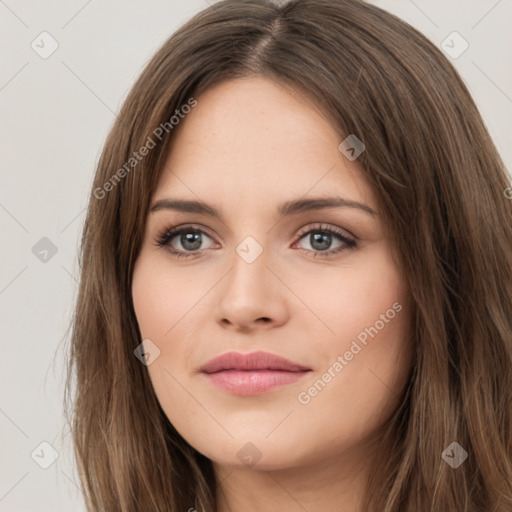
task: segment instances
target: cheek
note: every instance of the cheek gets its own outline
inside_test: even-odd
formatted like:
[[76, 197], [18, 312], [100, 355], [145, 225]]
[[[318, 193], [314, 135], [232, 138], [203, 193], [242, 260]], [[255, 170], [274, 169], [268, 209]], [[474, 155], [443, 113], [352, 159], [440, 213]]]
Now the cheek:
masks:
[[[395, 296], [381, 308], [381, 303], [368, 304], [367, 326], [351, 325], [347, 328], [348, 335], [340, 337], [330, 354], [329, 362], [321, 372], [305, 384], [297, 398], [303, 410], [304, 429], [313, 431], [320, 423], [322, 435], [327, 440], [331, 440], [330, 447], [333, 449], [351, 445], [375, 433], [396, 409], [410, 373], [412, 358], [412, 344], [409, 338], [408, 316], [410, 312], [405, 299], [393, 302]], [[379, 319], [380, 312], [384, 313], [388, 310], [388, 323]]]
[[[308, 296], [311, 309], [321, 318], [322, 336], [316, 338], [316, 347], [322, 355], [322, 363], [315, 374], [302, 388], [299, 401], [312, 417], [326, 419], [325, 430], [332, 430], [331, 435], [335, 437], [337, 428], [345, 428], [352, 432], [368, 433], [379, 425], [397, 404], [409, 374], [413, 348], [410, 338], [410, 315], [409, 292], [405, 280], [396, 269], [387, 251], [383, 250], [368, 255], [368, 261], [358, 260], [358, 265], [344, 267], [334, 271], [324, 283], [320, 274], [314, 280], [316, 288], [312, 288], [313, 278], [303, 288], [304, 297]], [[312, 289], [323, 289], [322, 293], [311, 293]]]
[[143, 252], [139, 257], [135, 265], [132, 282], [132, 296], [134, 309], [142, 338], [158, 339], [162, 327], [162, 321], [160, 309], [162, 308], [162, 290], [165, 288], [157, 281], [158, 271], [158, 267], [151, 265], [151, 261]]
[[[179, 270], [173, 271], [164, 258], [155, 256], [148, 252], [142, 251], [135, 265], [132, 282], [132, 296], [134, 309], [142, 340], [150, 339], [159, 351], [158, 356], [147, 368], [156, 394], [168, 416], [173, 415], [173, 411], [179, 411], [194, 404], [188, 402], [189, 397], [180, 383], [184, 383], [189, 373], [195, 369], [191, 367], [191, 355], [196, 348], [196, 340], [201, 338], [201, 326], [195, 314], [201, 307], [200, 300], [208, 290], [208, 279], [193, 279], [191, 274]], [[188, 411], [194, 411], [192, 407]]]
[[[187, 364], [189, 349], [193, 345], [187, 342], [194, 337], [191, 333], [190, 319], [187, 315], [194, 303], [194, 294], [175, 292], [185, 286], [190, 286], [190, 279], [186, 283], [181, 274], [170, 272], [168, 267], [143, 250], [135, 265], [132, 283], [132, 294], [134, 309], [142, 340], [150, 339], [158, 348], [159, 353], [152, 363], [146, 367], [156, 396], [169, 419], [174, 422], [175, 418], [186, 418], [186, 422], [196, 423], [196, 417], [200, 415], [195, 402], [180, 383], [185, 383], [185, 377], [188, 370]], [[203, 421], [197, 421], [196, 429], [205, 422], [203, 417]], [[188, 411], [186, 415], [179, 413], [185, 410]], [[179, 428], [183, 428], [178, 420]]]
[[167, 264], [164, 258], [143, 252], [139, 257], [135, 266], [132, 283], [132, 295], [134, 308], [142, 338], [148, 338], [160, 345], [172, 337], [173, 333], [182, 328], [182, 321], [189, 327], [192, 315], [188, 314], [204, 293], [199, 282], [193, 280], [190, 274], [177, 271], [172, 271], [172, 267]]
[[342, 353], [350, 348], [351, 341], [359, 336], [360, 340], [364, 343], [365, 338], [372, 339], [369, 331], [375, 335], [375, 325], [380, 338], [385, 337], [389, 338], [388, 348], [399, 340], [403, 322], [407, 314], [404, 309], [408, 300], [408, 288], [404, 279], [396, 269], [386, 247], [382, 244], [368, 251], [355, 254], [353, 258], [346, 260], [346, 264], [327, 270], [320, 266], [312, 271], [304, 274], [294, 281], [294, 290], [308, 308], [310, 312], [303, 316], [302, 325], [306, 332], [314, 330], [317, 335], [311, 340], [321, 343], [323, 353], [333, 352], [324, 348], [330, 346]]

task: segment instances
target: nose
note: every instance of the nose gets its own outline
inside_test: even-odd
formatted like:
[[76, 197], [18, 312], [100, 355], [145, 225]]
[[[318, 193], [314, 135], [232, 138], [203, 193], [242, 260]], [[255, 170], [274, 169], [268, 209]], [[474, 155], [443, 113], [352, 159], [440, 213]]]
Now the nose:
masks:
[[267, 330], [284, 324], [288, 320], [289, 312], [286, 296], [286, 288], [276, 276], [276, 270], [268, 267], [268, 260], [265, 249], [262, 254], [254, 261], [249, 263], [235, 253], [232, 267], [217, 289], [218, 297], [216, 308], [216, 317], [221, 326], [241, 332], [249, 332], [253, 330]]

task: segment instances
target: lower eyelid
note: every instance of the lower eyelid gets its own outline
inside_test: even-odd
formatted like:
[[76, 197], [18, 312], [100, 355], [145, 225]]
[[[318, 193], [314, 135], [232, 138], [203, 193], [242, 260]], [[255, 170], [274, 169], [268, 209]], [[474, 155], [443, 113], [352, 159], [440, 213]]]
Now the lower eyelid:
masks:
[[[191, 225], [178, 228], [169, 228], [157, 237], [156, 244], [161, 247], [166, 247], [169, 252], [175, 256], [181, 256], [183, 257], [199, 255], [205, 251], [219, 245], [215, 238], [210, 235], [202, 228], [196, 227]], [[321, 232], [326, 233], [339, 240], [342, 244], [334, 249], [330, 249], [323, 251], [316, 251], [312, 249], [304, 249], [299, 247], [298, 249], [306, 253], [311, 253], [315, 256], [326, 256], [333, 255], [346, 249], [350, 249], [356, 246], [356, 241], [344, 234], [338, 233], [330, 227], [312, 227], [306, 231], [302, 231], [297, 237], [296, 241], [292, 243], [292, 247], [296, 246], [300, 241], [315, 232]], [[171, 244], [172, 240], [180, 235], [184, 232], [189, 232], [195, 231], [208, 238], [212, 241], [212, 247], [191, 251], [182, 250], [174, 248]], [[161, 242], [171, 231], [172, 235], [165, 242]]]
[[[356, 243], [351, 240], [346, 240], [342, 239], [337, 236], [333, 235], [339, 240], [340, 244], [336, 247], [332, 248], [322, 251], [311, 249], [306, 249], [301, 247], [297, 247], [297, 250], [307, 253], [311, 254], [316, 257], [318, 256], [323, 257], [333, 256], [346, 250], [352, 249], [356, 247]], [[302, 239], [299, 239], [294, 245], [298, 244]]]

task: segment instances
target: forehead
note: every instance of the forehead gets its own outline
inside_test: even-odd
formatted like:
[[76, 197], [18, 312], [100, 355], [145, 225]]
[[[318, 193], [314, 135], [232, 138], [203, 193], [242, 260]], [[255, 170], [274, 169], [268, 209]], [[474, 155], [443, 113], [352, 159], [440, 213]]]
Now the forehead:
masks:
[[375, 204], [372, 192], [356, 162], [349, 162], [338, 150], [342, 137], [321, 113], [313, 102], [298, 92], [264, 78], [250, 78], [228, 81], [209, 89], [196, 98], [198, 104], [180, 123], [173, 135], [167, 160], [154, 196], [172, 192], [188, 197], [195, 195], [208, 202], [248, 205], [254, 201], [277, 202], [311, 193], [315, 195], [332, 195], [336, 193], [347, 195], [352, 199]]

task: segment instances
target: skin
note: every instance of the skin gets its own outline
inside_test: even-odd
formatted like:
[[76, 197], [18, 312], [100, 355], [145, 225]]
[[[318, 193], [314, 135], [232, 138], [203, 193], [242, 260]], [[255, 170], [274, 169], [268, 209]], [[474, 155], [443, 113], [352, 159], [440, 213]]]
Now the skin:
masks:
[[[148, 213], [144, 243], [135, 266], [132, 285], [133, 301], [142, 339], [150, 339], [161, 352], [147, 368], [157, 397], [169, 420], [188, 443], [212, 460], [219, 483], [218, 511], [339, 511], [341, 503], [345, 512], [358, 510], [371, 457], [379, 447], [370, 442], [396, 407], [410, 371], [412, 346], [409, 340], [409, 288], [392, 258], [388, 229], [379, 215], [377, 197], [356, 163], [347, 160], [338, 148], [342, 138], [312, 102], [292, 89], [260, 77], [227, 81], [198, 96], [198, 104], [176, 129], [168, 159], [150, 204], [168, 197], [202, 201], [222, 212], [222, 220], [207, 215], [163, 209]], [[298, 381], [258, 395], [240, 396], [215, 388], [198, 369], [214, 357], [233, 350], [246, 353], [260, 350], [274, 353], [313, 369]], [[283, 201], [335, 195], [364, 204], [375, 211], [375, 216], [355, 207], [332, 207], [281, 217], [276, 206]], [[176, 235], [168, 244], [192, 256], [180, 259], [155, 243], [162, 230], [187, 225], [204, 230], [198, 250]], [[384, 324], [337, 373], [332, 367], [364, 330], [372, 326], [397, 302], [402, 309]], [[336, 228], [358, 242], [352, 249], [334, 236], [327, 238], [327, 252], [343, 247], [343, 251], [322, 257], [321, 245], [311, 238], [321, 227]], [[255, 239], [263, 252], [250, 264], [235, 251], [248, 235]], [[299, 398], [331, 368], [332, 379], [305, 404]], [[261, 458], [252, 467], [236, 454], [240, 452]]]

